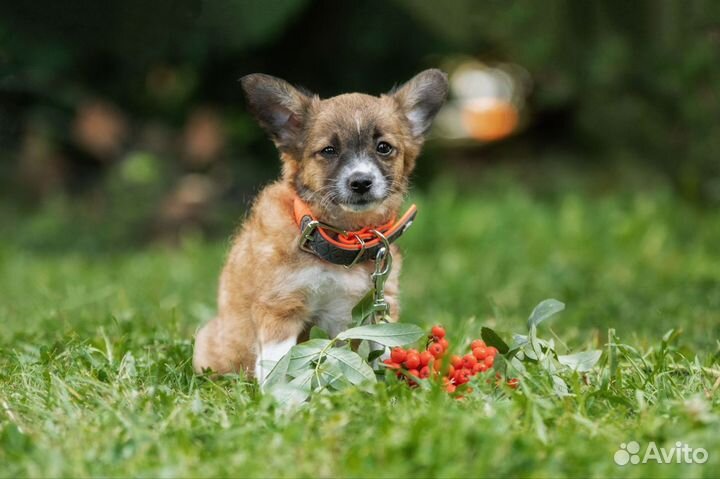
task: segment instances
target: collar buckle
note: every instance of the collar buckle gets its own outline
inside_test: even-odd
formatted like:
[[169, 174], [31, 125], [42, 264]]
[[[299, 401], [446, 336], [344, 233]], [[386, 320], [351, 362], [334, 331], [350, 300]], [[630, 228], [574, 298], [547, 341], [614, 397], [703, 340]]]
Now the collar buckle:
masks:
[[299, 243], [299, 248], [304, 251], [310, 253], [315, 253], [307, 244], [313, 239], [312, 234], [316, 229], [319, 226], [320, 222], [316, 220], [310, 220], [305, 226], [302, 230]]
[[[300, 236], [299, 248], [304, 251], [315, 255], [315, 251], [308, 245], [314, 239], [313, 234], [317, 228], [321, 228], [344, 236], [348, 236], [348, 232], [342, 229], [334, 227], [325, 223], [313, 219], [304, 226]], [[349, 269], [359, 261], [366, 249], [366, 242], [357, 234], [353, 232], [351, 233], [361, 246], [357, 254], [351, 263], [347, 265], [344, 265], [344, 268]]]

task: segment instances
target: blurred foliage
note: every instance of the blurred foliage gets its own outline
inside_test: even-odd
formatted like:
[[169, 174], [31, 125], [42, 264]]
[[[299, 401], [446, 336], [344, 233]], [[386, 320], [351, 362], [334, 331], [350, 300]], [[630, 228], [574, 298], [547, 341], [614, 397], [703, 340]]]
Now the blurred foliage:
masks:
[[0, 186], [7, 211], [24, 212], [65, 204], [72, 220], [95, 218], [88, 228], [113, 220], [107, 236], [137, 241], [196, 228], [212, 231], [222, 207], [237, 209], [249, 201], [259, 184], [275, 176], [279, 168], [273, 148], [246, 112], [236, 80], [245, 73], [261, 71], [287, 78], [325, 96], [356, 89], [378, 94], [429, 65], [449, 68], [461, 58], [518, 64], [529, 72], [533, 82], [526, 129], [497, 145], [461, 145], [436, 140], [427, 154], [437, 160], [420, 162], [420, 181], [441, 171], [466, 170], [481, 159], [483, 163], [558, 158], [581, 165], [642, 164], [663, 174], [683, 196], [699, 204], [720, 204], [720, 103], [716, 86], [720, 83], [720, 3], [709, 1], [588, 1], [511, 2], [454, 0], [441, 4], [416, 0], [334, 2], [327, 0], [182, 0], [149, 2], [68, 0], [64, 2], [5, 2], [0, 5]]
[[720, 4], [712, 1], [662, 1], [642, 0], [631, 2], [612, 0], [581, 2], [554, 0], [546, 2], [480, 2], [460, 0], [443, 4], [443, 15], [438, 15], [434, 4], [417, 0], [400, 0], [417, 18], [460, 51], [481, 52], [478, 56], [518, 63], [530, 71], [536, 83], [535, 108], [538, 112], [560, 111], [567, 115], [560, 126], [585, 153], [596, 152], [595, 158], [602, 160], [609, 154], [624, 161], [637, 157], [663, 170], [684, 195], [694, 200], [720, 202], [720, 123], [720, 94], [716, 88], [720, 83]]

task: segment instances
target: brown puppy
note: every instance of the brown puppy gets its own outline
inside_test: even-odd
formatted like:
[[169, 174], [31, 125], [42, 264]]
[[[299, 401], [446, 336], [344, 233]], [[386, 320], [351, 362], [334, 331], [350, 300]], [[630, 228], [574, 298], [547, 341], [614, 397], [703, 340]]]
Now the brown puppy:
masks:
[[[262, 74], [248, 75], [241, 80], [251, 110], [279, 149], [282, 162], [282, 178], [261, 192], [242, 228], [235, 238], [220, 280], [218, 316], [198, 331], [192, 364], [198, 373], [208, 368], [217, 373], [245, 371], [263, 381], [272, 362], [281, 358], [311, 325], [317, 324], [334, 337], [349, 326], [352, 307], [370, 290], [373, 262], [365, 259], [348, 268], [299, 249], [301, 231], [294, 209], [301, 204], [319, 221], [347, 231], [385, 224], [397, 216], [407, 190], [409, 178], [432, 120], [447, 96], [447, 77], [443, 72], [434, 69], [424, 71], [396, 90], [379, 97], [356, 93], [341, 95], [324, 100], [295, 88], [283, 80]], [[392, 318], [397, 319], [399, 255], [393, 244], [394, 268], [385, 287]]]

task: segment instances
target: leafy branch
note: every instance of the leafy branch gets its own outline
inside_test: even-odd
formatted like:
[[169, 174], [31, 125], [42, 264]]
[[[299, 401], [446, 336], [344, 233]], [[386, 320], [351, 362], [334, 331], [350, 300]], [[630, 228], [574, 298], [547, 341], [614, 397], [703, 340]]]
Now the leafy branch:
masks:
[[[274, 366], [263, 385], [264, 390], [283, 402], [303, 402], [314, 392], [319, 392], [324, 390], [335, 391], [351, 386], [359, 387], [368, 392], [372, 392], [372, 387], [377, 381], [376, 373], [370, 365], [387, 348], [414, 343], [424, 336], [423, 330], [416, 325], [399, 323], [379, 323], [359, 326], [346, 330], [333, 339], [327, 339], [327, 335], [315, 328], [310, 340], [295, 346], [282, 358]], [[351, 347], [351, 342], [360, 342], [354, 351]]]
[[545, 340], [538, 337], [538, 325], [565, 309], [564, 303], [554, 299], [547, 299], [538, 304], [529, 316], [527, 323], [528, 331], [527, 335], [517, 334], [513, 335], [513, 344], [509, 347], [494, 330], [486, 327], [482, 327], [481, 334], [487, 344], [496, 347], [503, 356], [505, 369], [512, 369], [522, 376], [527, 377], [526, 365], [533, 365], [548, 375], [555, 393], [561, 397], [570, 395], [568, 386], [562, 376], [566, 373], [573, 372], [584, 373], [590, 371], [598, 362], [602, 354], [602, 350], [591, 350], [562, 355], [557, 352], [554, 339]]

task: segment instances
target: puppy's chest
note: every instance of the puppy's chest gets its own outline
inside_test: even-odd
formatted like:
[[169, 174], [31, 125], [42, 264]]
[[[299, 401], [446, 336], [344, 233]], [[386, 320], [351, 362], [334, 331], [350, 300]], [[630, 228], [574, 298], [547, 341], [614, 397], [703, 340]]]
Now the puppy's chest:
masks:
[[316, 266], [299, 271], [294, 274], [293, 282], [305, 292], [308, 309], [312, 320], [331, 334], [336, 334], [348, 326], [351, 317], [351, 310], [371, 288], [370, 273], [362, 268], [353, 268], [348, 270], [340, 268]]

